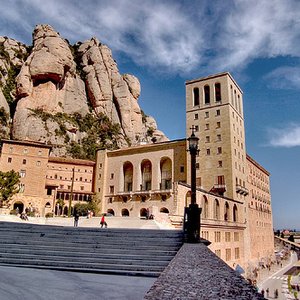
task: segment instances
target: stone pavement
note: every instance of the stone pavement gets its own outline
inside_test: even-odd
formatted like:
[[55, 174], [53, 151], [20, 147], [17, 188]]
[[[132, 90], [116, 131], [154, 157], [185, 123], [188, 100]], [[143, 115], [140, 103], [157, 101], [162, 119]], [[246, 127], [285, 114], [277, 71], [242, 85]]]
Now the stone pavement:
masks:
[[9, 267], [0, 266], [0, 300], [54, 300], [58, 299], [69, 300], [91, 300], [95, 299], [108, 300], [141, 300], [154, 282], [155, 278], [109, 275], [59, 271]]
[[[168, 227], [166, 227], [159, 223], [154, 220], [149, 220], [143, 219], [136, 217], [119, 217], [113, 216], [115, 217], [106, 217], [106, 221], [109, 228], [128, 228], [151, 229], [171, 229]], [[50, 225], [65, 226], [74, 226], [74, 218], [62, 217], [47, 218], [39, 217], [40, 218], [34, 217], [29, 217], [29, 221], [25, 221], [16, 216], [12, 215], [0, 215], [0, 221], [13, 222], [40, 224]], [[80, 217], [78, 227], [100, 227], [100, 217], [93, 217], [88, 219], [85, 217]]]

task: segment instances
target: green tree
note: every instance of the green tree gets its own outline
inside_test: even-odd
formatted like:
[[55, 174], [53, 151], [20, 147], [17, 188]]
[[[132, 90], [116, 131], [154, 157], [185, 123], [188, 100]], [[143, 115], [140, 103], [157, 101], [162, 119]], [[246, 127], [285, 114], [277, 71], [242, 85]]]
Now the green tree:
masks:
[[13, 195], [17, 193], [19, 189], [20, 177], [19, 173], [14, 171], [15, 170], [10, 170], [12, 171], [4, 172], [0, 171], [0, 204], [1, 208], [4, 204], [7, 204]]

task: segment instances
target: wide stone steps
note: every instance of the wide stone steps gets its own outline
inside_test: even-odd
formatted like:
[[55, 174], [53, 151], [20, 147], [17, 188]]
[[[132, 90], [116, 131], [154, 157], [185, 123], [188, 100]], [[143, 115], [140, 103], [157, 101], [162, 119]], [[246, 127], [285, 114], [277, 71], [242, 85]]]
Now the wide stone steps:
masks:
[[61, 227], [57, 226], [39, 225], [24, 223], [0, 222], [0, 265], [39, 268], [47, 268], [49, 269], [127, 275], [150, 276], [157, 276], [161, 273], [178, 251], [182, 244], [182, 231], [166, 230], [110, 229]]

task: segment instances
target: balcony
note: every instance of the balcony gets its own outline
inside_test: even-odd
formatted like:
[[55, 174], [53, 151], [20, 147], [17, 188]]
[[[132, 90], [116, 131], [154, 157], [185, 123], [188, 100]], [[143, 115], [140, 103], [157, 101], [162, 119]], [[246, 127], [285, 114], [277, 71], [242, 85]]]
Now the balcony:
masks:
[[242, 195], [246, 195], [245, 196], [249, 194], [249, 192], [247, 188], [240, 185], [236, 185], [236, 192]]
[[219, 195], [223, 195], [226, 191], [226, 185], [224, 184], [214, 184], [210, 191], [211, 192]]

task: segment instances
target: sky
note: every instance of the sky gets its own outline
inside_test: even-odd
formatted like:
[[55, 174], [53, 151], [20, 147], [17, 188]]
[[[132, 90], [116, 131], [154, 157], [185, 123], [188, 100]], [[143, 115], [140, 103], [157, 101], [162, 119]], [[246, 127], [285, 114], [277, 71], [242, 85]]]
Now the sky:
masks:
[[247, 153], [271, 173], [271, 190], [274, 228], [283, 228], [300, 229], [300, 157], [300, 0], [294, 0], [206, 0], [82, 0], [0, 0], [1, 7], [0, 22], [0, 35], [13, 38], [28, 45], [32, 45], [32, 32], [36, 24], [49, 24], [72, 44], [89, 39], [94, 36], [111, 48], [121, 73], [132, 73], [140, 79], [142, 90], [138, 103], [147, 115], [151, 115], [156, 119], [159, 128], [171, 139], [185, 138], [185, 81], [225, 71], [230, 72], [243, 91]]

